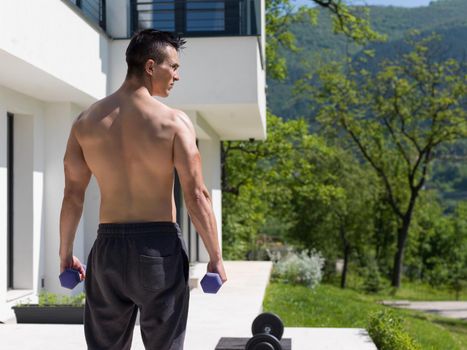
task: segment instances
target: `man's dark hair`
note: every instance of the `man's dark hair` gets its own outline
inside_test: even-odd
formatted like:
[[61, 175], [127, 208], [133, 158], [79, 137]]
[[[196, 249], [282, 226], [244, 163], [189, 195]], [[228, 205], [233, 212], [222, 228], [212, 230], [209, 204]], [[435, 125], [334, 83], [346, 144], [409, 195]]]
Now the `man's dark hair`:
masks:
[[148, 59], [154, 59], [157, 65], [163, 63], [166, 58], [165, 48], [169, 45], [173, 47], [178, 51], [184, 48], [185, 40], [179, 36], [177, 36], [170, 32], [164, 31], [160, 31], [153, 29], [145, 29], [134, 34], [126, 50], [126, 60], [128, 67], [127, 76], [133, 75], [142, 76], [144, 69], [144, 65]]

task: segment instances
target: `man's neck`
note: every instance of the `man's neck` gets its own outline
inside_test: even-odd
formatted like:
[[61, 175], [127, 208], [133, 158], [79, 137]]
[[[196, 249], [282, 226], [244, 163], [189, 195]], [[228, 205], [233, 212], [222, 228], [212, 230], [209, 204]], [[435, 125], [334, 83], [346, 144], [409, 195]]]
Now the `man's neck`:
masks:
[[126, 94], [146, 96], [152, 96], [151, 86], [150, 83], [143, 78], [139, 78], [134, 76], [127, 76], [118, 91], [122, 92]]

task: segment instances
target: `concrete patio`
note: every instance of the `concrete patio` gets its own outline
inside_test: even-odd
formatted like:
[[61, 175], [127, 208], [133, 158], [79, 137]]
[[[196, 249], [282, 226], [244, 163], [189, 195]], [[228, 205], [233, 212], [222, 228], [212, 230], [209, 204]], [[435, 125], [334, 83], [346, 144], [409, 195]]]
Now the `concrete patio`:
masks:
[[[185, 346], [185, 350], [214, 350], [221, 337], [251, 337], [251, 322], [262, 311], [262, 303], [266, 287], [268, 283], [272, 266], [271, 262], [227, 261], [225, 265], [229, 280], [216, 295], [204, 294], [200, 288], [192, 289]], [[17, 324], [11, 322], [0, 326], [0, 337], [3, 350], [57, 350], [65, 348], [69, 350], [81, 350], [86, 348], [83, 332], [83, 327], [79, 325], [61, 325]], [[320, 328], [285, 328], [284, 338], [292, 338], [292, 350], [307, 350], [311, 348], [315, 350], [376, 350], [375, 346], [364, 329]], [[135, 327], [132, 349], [139, 350], [144, 349], [141, 339], [139, 326]], [[206, 264], [198, 264], [192, 268], [192, 277], [202, 277], [206, 270]]]

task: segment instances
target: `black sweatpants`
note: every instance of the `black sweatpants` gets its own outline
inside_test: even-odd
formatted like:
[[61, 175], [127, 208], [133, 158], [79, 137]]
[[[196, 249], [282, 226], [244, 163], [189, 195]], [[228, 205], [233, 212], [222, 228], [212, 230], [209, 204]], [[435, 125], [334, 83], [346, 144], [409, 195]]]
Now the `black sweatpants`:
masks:
[[134, 327], [138, 309], [140, 310], [140, 325], [143, 342], [147, 350], [183, 350], [189, 303], [189, 288], [188, 284], [189, 264], [185, 246], [178, 223], [169, 222], [142, 222], [140, 223], [109, 223], [99, 224], [97, 237], [88, 257], [85, 286], [86, 298], [84, 326], [87, 345], [89, 350], [123, 350], [130, 349]]

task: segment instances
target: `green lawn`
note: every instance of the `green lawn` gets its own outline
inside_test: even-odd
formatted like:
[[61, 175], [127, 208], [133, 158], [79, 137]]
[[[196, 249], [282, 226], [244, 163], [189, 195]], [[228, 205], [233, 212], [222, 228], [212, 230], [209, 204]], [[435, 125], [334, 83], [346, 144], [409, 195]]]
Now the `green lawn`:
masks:
[[[399, 289], [395, 289], [391, 287], [388, 280], [383, 280], [383, 290], [375, 296], [381, 300], [393, 300], [391, 299], [399, 300], [422, 301], [445, 301], [456, 300], [456, 293], [444, 286], [433, 288], [428, 283], [412, 282], [407, 280], [403, 280]], [[356, 274], [349, 273], [347, 285], [349, 289], [357, 291], [362, 291], [364, 281], [362, 277]], [[464, 289], [459, 298], [460, 301], [467, 301], [467, 289]], [[340, 285], [340, 276], [335, 276], [331, 284], [336, 285]]]
[[[330, 327], [367, 328], [368, 318], [371, 313], [384, 307], [376, 301], [386, 299], [386, 295], [369, 295], [353, 290], [344, 290], [328, 284], [322, 284], [314, 290], [301, 286], [294, 286], [273, 282], [268, 286], [263, 304], [264, 310], [278, 314], [284, 322], [286, 327]], [[395, 309], [393, 310], [404, 318], [406, 331], [417, 341], [421, 344], [424, 350], [467, 350], [467, 322], [448, 319], [414, 311]], [[401, 290], [401, 294], [405, 296], [410, 294]]]
[[[380, 293], [378, 293], [378, 298], [391, 299], [395, 299], [415, 301], [441, 301], [456, 300], [456, 296], [454, 292], [444, 287], [436, 288], [436, 289], [426, 284], [418, 283], [403, 282], [401, 288], [394, 293], [394, 289], [387, 287]], [[459, 301], [467, 301], [467, 291], [463, 291], [459, 297]]]

